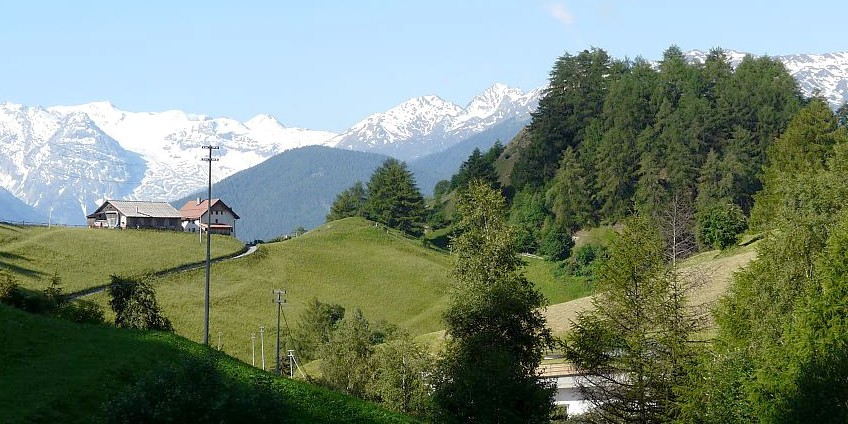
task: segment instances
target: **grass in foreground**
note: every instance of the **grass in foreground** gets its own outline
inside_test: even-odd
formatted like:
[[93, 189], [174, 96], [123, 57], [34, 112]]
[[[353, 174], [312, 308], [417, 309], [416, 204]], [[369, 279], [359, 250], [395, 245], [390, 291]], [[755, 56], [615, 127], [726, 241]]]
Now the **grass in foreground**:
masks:
[[[127, 276], [141, 276], [205, 259], [205, 243], [201, 243], [196, 234], [147, 230], [116, 230], [60, 227], [25, 227], [0, 224], [0, 268], [5, 268], [13, 272], [22, 287], [39, 291], [47, 287], [53, 274], [59, 275], [64, 293], [69, 293], [109, 283], [109, 275], [116, 274]], [[244, 248], [239, 241], [231, 237], [213, 236], [213, 257], [229, 255]]]
[[[0, 418], [1, 423], [29, 422], [60, 422], [64, 423], [97, 422], [102, 414], [101, 404], [156, 369], [179, 363], [189, 358], [198, 358], [209, 354], [205, 347], [169, 333], [122, 330], [104, 326], [82, 325], [26, 313], [0, 304]], [[275, 378], [271, 388], [285, 399], [283, 408], [288, 422], [413, 422], [409, 418], [387, 411], [375, 405], [312, 385], [283, 378]], [[249, 383], [265, 373], [219, 353], [218, 371], [229, 378]]]

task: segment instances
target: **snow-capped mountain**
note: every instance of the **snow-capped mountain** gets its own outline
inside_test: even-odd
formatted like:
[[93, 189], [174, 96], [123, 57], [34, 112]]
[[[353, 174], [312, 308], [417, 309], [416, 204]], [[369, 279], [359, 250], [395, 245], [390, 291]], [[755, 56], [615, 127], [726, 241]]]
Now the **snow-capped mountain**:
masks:
[[375, 113], [332, 139], [330, 145], [341, 148], [382, 153], [404, 160], [412, 159], [444, 150], [469, 137], [506, 120], [513, 119], [529, 122], [530, 114], [537, 106], [541, 93], [539, 89], [525, 93], [518, 89], [496, 84], [477, 96], [466, 106], [462, 107], [432, 95], [413, 98], [383, 113]]
[[[341, 134], [285, 127], [269, 115], [259, 115], [247, 121], [188, 114], [178, 110], [154, 113], [124, 111], [107, 102], [45, 108], [4, 103], [0, 107], [0, 186], [55, 222], [82, 223], [85, 215], [105, 198], [172, 200], [189, 195], [205, 185], [207, 164], [200, 160], [207, 152], [200, 147], [209, 144], [221, 147], [213, 153], [219, 160], [213, 164], [213, 180], [218, 181], [229, 175], [257, 164], [278, 153], [300, 146], [321, 145], [386, 154], [408, 160], [443, 151], [476, 135], [482, 137], [497, 128], [519, 128], [530, 121], [530, 114], [537, 107], [543, 88], [525, 92], [496, 83], [462, 107], [433, 95], [413, 98], [385, 112], [372, 115]], [[805, 95], [821, 94], [835, 109], [848, 100], [848, 52], [777, 56], [797, 80]], [[690, 61], [703, 61], [708, 53], [695, 50], [686, 53]], [[744, 57], [744, 53], [728, 50], [727, 54], [735, 67]]]
[[206, 184], [208, 165], [200, 160], [207, 152], [200, 147], [209, 144], [221, 147], [213, 155], [220, 160], [213, 164], [213, 180], [217, 181], [236, 172], [257, 164], [278, 153], [292, 148], [325, 143], [334, 133], [285, 127], [269, 115], [260, 115], [243, 123], [229, 118], [213, 118], [176, 111], [156, 113], [124, 112], [106, 101], [75, 106], [30, 107], [8, 103], [0, 105], [0, 143], [6, 155], [0, 157], [0, 186], [57, 222], [82, 224], [86, 213], [104, 199], [111, 198], [171, 200], [188, 195]]
[[[817, 94], [823, 96], [834, 109], [840, 107], [843, 103], [848, 102], [848, 52], [840, 52], [836, 53], [816, 54], [798, 54], [778, 56], [772, 56], [772, 58], [781, 61], [792, 76], [796, 79], [803, 94], [808, 97]], [[733, 67], [737, 66], [748, 53], [730, 50], [724, 50]], [[693, 50], [686, 53], [686, 58], [696, 63], [703, 63], [709, 53], [699, 50]]]

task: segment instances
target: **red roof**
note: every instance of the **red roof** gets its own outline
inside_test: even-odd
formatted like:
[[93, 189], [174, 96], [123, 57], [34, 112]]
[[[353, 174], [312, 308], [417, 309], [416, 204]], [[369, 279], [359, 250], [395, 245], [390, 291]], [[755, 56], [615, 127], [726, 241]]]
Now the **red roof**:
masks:
[[[203, 214], [207, 212], [208, 208], [206, 199], [199, 202], [195, 201], [188, 201], [180, 210], [182, 219], [195, 220], [199, 219]], [[212, 208], [216, 207], [219, 203], [231, 213], [236, 220], [241, 218], [225, 203], [219, 199], [212, 199], [211, 204]]]

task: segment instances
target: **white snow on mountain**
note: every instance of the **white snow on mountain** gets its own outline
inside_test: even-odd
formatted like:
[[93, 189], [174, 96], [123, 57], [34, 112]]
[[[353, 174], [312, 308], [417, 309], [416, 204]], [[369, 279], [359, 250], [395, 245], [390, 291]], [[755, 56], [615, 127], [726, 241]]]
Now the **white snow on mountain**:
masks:
[[[803, 94], [807, 97], [820, 95], [826, 99], [830, 105], [835, 109], [848, 101], [848, 52], [840, 52], [836, 53], [816, 54], [799, 54], [776, 56], [771, 57], [782, 62], [790, 74], [796, 79]], [[731, 50], [724, 50], [732, 66], [736, 67], [748, 53]], [[692, 50], [686, 53], [686, 58], [696, 63], [704, 63], [708, 53], [700, 50]]]
[[212, 176], [215, 181], [257, 164], [282, 151], [307, 145], [324, 144], [334, 133], [285, 127], [270, 115], [259, 115], [243, 123], [229, 118], [214, 118], [177, 111], [151, 113], [122, 111], [109, 102], [95, 102], [76, 106], [30, 107], [8, 103], [0, 105], [0, 144], [8, 154], [0, 159], [0, 185], [22, 200], [59, 222], [82, 223], [86, 213], [104, 199], [113, 198], [171, 200], [186, 196], [206, 185], [208, 167], [200, 159], [208, 153], [202, 145], [220, 146], [213, 154], [219, 160], [214, 163]]
[[[543, 87], [527, 92], [501, 84], [494, 84], [463, 107], [433, 95], [413, 98], [385, 112], [373, 114], [341, 134], [286, 127], [270, 115], [259, 115], [246, 121], [189, 114], [178, 110], [162, 112], [126, 112], [105, 101], [74, 106], [34, 107], [6, 103], [0, 106], [0, 186], [42, 213], [59, 222], [82, 223], [85, 215], [103, 199], [114, 198], [172, 200], [187, 196], [205, 186], [208, 165], [200, 160], [207, 152], [201, 146], [212, 145], [221, 147], [214, 152], [213, 182], [259, 163], [273, 155], [292, 148], [316, 144], [388, 154], [405, 161], [442, 151], [470, 137], [507, 122], [521, 125], [529, 122], [543, 92]], [[796, 79], [805, 95], [820, 94], [835, 108], [848, 101], [848, 52], [777, 56]], [[703, 62], [708, 53], [694, 49], [685, 55], [694, 62]], [[743, 61], [745, 53], [727, 50], [732, 66]]]
[[530, 114], [537, 106], [541, 91], [537, 90], [525, 93], [518, 89], [501, 84], [495, 84], [476, 97], [466, 106], [462, 107], [432, 95], [411, 99], [383, 113], [374, 114], [334, 138], [331, 142], [335, 147], [389, 154], [403, 160], [412, 159], [444, 150], [470, 136], [508, 119], [529, 120]]

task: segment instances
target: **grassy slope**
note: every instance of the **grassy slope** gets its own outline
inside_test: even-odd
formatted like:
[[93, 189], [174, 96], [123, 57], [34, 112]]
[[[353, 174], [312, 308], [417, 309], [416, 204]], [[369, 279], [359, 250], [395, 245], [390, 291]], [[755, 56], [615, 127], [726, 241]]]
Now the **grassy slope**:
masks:
[[[79, 325], [64, 321], [25, 313], [0, 304], [0, 411], [0, 422], [60, 422], [67, 423], [96, 421], [102, 403], [154, 368], [178, 362], [187, 357], [205, 355], [205, 348], [173, 334], [123, 330], [102, 326]], [[275, 381], [274, 388], [287, 398], [285, 408], [292, 422], [408, 422], [413, 420], [385, 411], [374, 405], [314, 386], [282, 378]], [[261, 371], [222, 355], [218, 370], [226, 375], [247, 382], [252, 381]]]
[[[115, 230], [56, 227], [23, 227], [0, 224], [0, 268], [10, 269], [23, 287], [40, 291], [49, 285], [49, 280], [56, 272], [61, 277], [63, 290], [67, 293], [108, 283], [110, 275], [138, 276], [205, 259], [205, 243], [199, 242], [198, 236], [186, 233], [140, 230]], [[238, 251], [244, 246], [232, 237], [214, 236], [212, 256], [224, 256]]]
[[[285, 312], [290, 327], [296, 326], [297, 317], [311, 298], [342, 304], [350, 313], [360, 307], [369, 320], [383, 319], [402, 326], [416, 336], [442, 329], [441, 314], [446, 305], [451, 258], [442, 251], [424, 248], [419, 240], [411, 240], [355, 217], [330, 223], [292, 240], [262, 245], [258, 253], [250, 257], [213, 265], [211, 292], [210, 332], [212, 344], [217, 345], [219, 336], [226, 352], [246, 362], [251, 363], [251, 333], [258, 335], [260, 324], [266, 328], [266, 362], [273, 363], [272, 353], [276, 330], [276, 308], [272, 301], [272, 291], [278, 288], [287, 290]], [[196, 270], [163, 278], [154, 283], [158, 299], [166, 314], [173, 322], [178, 333], [197, 341], [202, 340], [204, 271]], [[527, 275], [550, 298], [551, 304], [573, 299], [572, 288], [557, 281], [551, 274], [552, 265], [543, 261], [529, 260]], [[105, 294], [94, 298], [105, 306]]]
[[[725, 293], [732, 279], [734, 273], [756, 258], [756, 243], [744, 246], [740, 246], [725, 252], [717, 251], [703, 252], [688, 259], [682, 264], [683, 272], [687, 275], [692, 275], [704, 282], [693, 289], [690, 298], [691, 304], [711, 306]], [[563, 334], [571, 329], [571, 321], [575, 319], [578, 313], [592, 308], [591, 297], [584, 297], [567, 302], [548, 306], [546, 316], [549, 325], [555, 334]]]

